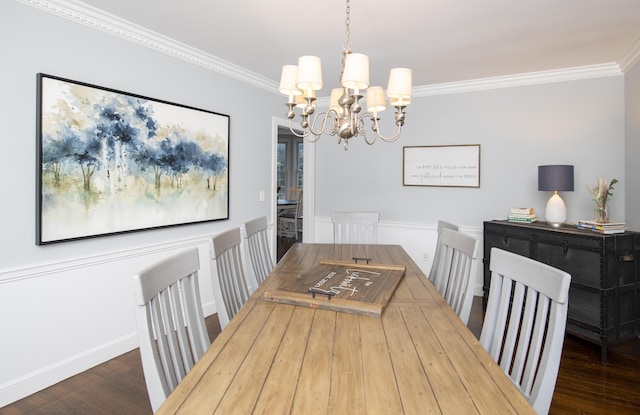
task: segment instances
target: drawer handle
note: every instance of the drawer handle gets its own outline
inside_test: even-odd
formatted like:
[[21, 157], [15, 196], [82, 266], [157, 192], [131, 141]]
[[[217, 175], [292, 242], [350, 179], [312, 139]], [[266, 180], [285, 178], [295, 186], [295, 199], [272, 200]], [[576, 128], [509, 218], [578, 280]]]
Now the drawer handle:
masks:
[[624, 255], [620, 256], [620, 261], [623, 262], [630, 262], [634, 261], [634, 257], [633, 254], [629, 254], [631, 255]]
[[564, 240], [566, 241], [563, 241], [563, 253], [566, 255], [568, 251], [569, 247], [569, 245], [568, 241]]
[[509, 236], [507, 232], [505, 232], [503, 236], [503, 242], [505, 246], [508, 242]]

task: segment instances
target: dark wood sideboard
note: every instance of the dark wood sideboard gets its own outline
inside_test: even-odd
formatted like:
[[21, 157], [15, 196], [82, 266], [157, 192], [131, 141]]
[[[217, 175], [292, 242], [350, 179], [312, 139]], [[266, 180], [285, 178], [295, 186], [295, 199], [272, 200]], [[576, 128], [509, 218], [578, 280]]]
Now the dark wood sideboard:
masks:
[[555, 229], [545, 222], [523, 223], [495, 220], [484, 222], [484, 280], [483, 284], [484, 298], [483, 305], [485, 309], [490, 286], [490, 249], [495, 247], [529, 257], [570, 273], [572, 278], [570, 287], [567, 332], [600, 345], [602, 363], [607, 365], [607, 345], [640, 334], [640, 233], [636, 232], [603, 235], [589, 230], [583, 230], [568, 224]]

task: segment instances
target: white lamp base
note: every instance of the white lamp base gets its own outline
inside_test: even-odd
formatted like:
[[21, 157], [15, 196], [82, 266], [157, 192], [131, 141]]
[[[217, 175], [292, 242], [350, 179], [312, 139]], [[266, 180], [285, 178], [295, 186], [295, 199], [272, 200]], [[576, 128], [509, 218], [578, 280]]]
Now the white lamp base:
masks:
[[546, 206], [545, 213], [545, 219], [551, 226], [558, 227], [566, 221], [567, 217], [567, 213], [566, 206], [563, 200], [559, 195], [557, 191], [555, 191], [553, 196], [549, 200]]

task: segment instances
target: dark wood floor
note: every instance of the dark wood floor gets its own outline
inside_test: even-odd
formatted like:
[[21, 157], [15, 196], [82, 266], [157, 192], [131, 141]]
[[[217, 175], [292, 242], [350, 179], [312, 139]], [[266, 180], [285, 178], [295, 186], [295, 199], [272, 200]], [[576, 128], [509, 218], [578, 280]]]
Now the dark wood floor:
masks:
[[[640, 340], [636, 338], [611, 346], [609, 350], [609, 366], [604, 366], [599, 361], [599, 347], [567, 334], [555, 392], [550, 411], [551, 415], [578, 414], [584, 415], [607, 414], [640, 414]], [[31, 415], [48, 414], [79, 414], [104, 415], [125, 414], [132, 415], [152, 413], [144, 381], [139, 351], [136, 349], [68, 379], [26, 398], [0, 409], [1, 415], [27, 414]], [[479, 338], [483, 318], [480, 297], [475, 297], [469, 324], [471, 331]], [[220, 331], [217, 314], [206, 318], [211, 339], [215, 338]]]

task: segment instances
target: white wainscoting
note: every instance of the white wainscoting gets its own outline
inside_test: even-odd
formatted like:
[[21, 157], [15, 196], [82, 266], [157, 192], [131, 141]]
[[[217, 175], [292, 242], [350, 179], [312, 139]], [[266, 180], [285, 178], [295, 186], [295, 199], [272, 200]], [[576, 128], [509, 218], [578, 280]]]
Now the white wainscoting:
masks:
[[[397, 244], [403, 247], [414, 261], [427, 276], [429, 273], [436, 246], [437, 234], [437, 222], [430, 223], [387, 222], [381, 221], [378, 226], [378, 244]], [[480, 241], [476, 273], [476, 285], [473, 295], [482, 296], [483, 272], [482, 260], [483, 254], [483, 228], [460, 225], [461, 231], [474, 237]], [[316, 242], [329, 243], [333, 242], [333, 229], [330, 217], [315, 217], [315, 232]]]
[[[156, 245], [62, 260], [58, 262], [30, 266], [18, 269], [0, 271], [0, 332], [2, 336], [0, 351], [0, 407], [4, 406], [108, 360], [138, 347], [132, 275], [160, 259], [193, 247], [198, 247], [200, 258], [199, 282], [204, 315], [208, 316], [217, 312], [216, 304], [222, 304], [214, 263], [210, 259], [210, 235], [202, 235], [194, 238], [160, 243]], [[249, 263], [244, 267], [250, 278], [249, 282], [251, 293], [257, 288]]]

